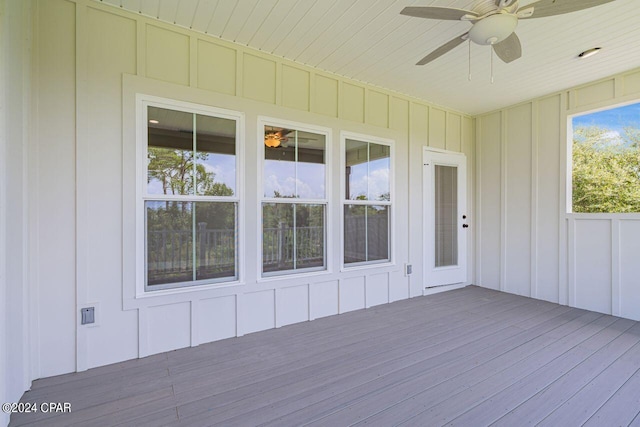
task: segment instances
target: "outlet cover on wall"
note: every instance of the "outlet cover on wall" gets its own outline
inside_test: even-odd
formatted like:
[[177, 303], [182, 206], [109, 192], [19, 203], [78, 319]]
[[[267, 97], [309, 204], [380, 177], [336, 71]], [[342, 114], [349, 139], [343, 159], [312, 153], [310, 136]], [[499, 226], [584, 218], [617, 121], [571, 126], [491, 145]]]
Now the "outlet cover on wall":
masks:
[[412, 264], [408, 264], [408, 262], [405, 266], [404, 270], [405, 276], [408, 276], [412, 274]]
[[99, 303], [95, 302], [91, 302], [83, 304], [79, 307], [80, 319], [80, 324], [84, 327], [95, 327], [99, 325], [100, 316], [100, 312], [101, 312]]
[[95, 307], [86, 307], [81, 309], [81, 323], [82, 325], [91, 324], [95, 323]]

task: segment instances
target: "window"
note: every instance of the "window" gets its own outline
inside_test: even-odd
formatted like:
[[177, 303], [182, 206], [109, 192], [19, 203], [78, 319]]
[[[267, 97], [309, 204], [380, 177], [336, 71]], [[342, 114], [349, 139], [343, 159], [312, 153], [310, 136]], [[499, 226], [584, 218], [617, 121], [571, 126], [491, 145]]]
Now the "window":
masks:
[[328, 130], [314, 129], [297, 124], [284, 124], [265, 120], [260, 122], [260, 139], [264, 138], [262, 188], [263, 192], [262, 205], [262, 272], [264, 276], [326, 269], [326, 253], [327, 173], [326, 169]]
[[640, 103], [619, 107], [572, 117], [573, 137], [571, 153], [572, 163], [572, 211], [576, 213], [613, 213], [640, 212]]
[[188, 104], [143, 101], [145, 128], [144, 160], [141, 204], [144, 212], [144, 243], [145, 263], [144, 282], [146, 291], [238, 280], [237, 216], [239, 200], [237, 186], [237, 143], [241, 115]]
[[371, 263], [387, 262], [391, 260], [390, 247], [390, 222], [392, 203], [391, 172], [391, 148], [388, 142], [375, 141], [366, 137], [346, 137], [344, 143], [345, 150], [344, 154], [345, 174], [344, 219], [343, 223], [344, 231], [343, 261], [345, 265], [353, 266]]

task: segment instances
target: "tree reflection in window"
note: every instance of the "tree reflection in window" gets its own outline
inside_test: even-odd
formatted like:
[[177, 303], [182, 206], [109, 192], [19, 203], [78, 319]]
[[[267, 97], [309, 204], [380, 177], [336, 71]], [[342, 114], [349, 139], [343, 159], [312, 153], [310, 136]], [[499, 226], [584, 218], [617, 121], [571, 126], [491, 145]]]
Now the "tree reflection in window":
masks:
[[352, 139], [345, 139], [345, 196], [343, 217], [344, 231], [343, 260], [344, 264], [354, 265], [372, 262], [381, 262], [390, 260], [390, 222], [391, 200], [390, 182], [391, 162], [391, 150], [389, 145]]
[[326, 269], [325, 254], [326, 229], [325, 225], [326, 197], [326, 135], [315, 132], [269, 125], [264, 125], [265, 143], [263, 177], [262, 232], [262, 272], [268, 274], [305, 269]]
[[147, 181], [145, 202], [147, 285], [149, 290], [208, 282], [233, 280], [237, 278], [237, 239], [236, 226], [237, 222], [236, 177], [236, 120], [189, 112], [149, 106], [147, 132]]
[[[147, 194], [225, 196], [232, 196], [235, 192], [235, 121], [233, 120], [171, 110], [155, 107], [149, 107], [148, 145]], [[194, 139], [194, 127], [196, 130]]]

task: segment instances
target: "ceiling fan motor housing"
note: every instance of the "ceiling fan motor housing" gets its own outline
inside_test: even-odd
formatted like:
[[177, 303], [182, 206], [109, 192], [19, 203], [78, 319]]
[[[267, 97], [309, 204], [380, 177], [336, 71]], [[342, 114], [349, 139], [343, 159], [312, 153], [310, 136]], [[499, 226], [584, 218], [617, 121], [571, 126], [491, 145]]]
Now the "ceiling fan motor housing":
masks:
[[476, 22], [468, 33], [470, 38], [474, 43], [482, 45], [492, 45], [501, 42], [510, 36], [516, 28], [518, 23], [518, 19], [515, 15], [503, 13], [492, 15], [482, 19]]

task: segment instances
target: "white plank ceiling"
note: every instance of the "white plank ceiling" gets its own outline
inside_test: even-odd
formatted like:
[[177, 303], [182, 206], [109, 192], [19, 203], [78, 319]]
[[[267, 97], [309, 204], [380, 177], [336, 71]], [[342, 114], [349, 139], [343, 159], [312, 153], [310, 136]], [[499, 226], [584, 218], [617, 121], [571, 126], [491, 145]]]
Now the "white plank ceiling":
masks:
[[[635, 68], [640, 65], [640, 0], [619, 0], [590, 9], [558, 16], [520, 21], [517, 30], [523, 46], [523, 57], [507, 65], [494, 57], [494, 84], [490, 78], [490, 47], [471, 45], [472, 80], [468, 81], [469, 69], [469, 46], [464, 44], [429, 64], [420, 67], [414, 64], [426, 54], [471, 28], [469, 23], [458, 21], [437, 21], [402, 16], [398, 13], [406, 6], [442, 6], [472, 9], [475, 0], [134, 0], [95, 0], [292, 60], [319, 69], [409, 95], [473, 115], [493, 110]], [[600, 54], [585, 60], [576, 59], [579, 52], [597, 46], [604, 48]], [[521, 5], [530, 4], [535, 0], [520, 0]]]

